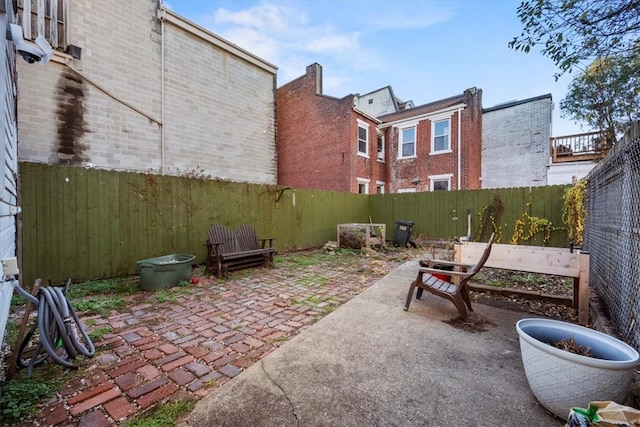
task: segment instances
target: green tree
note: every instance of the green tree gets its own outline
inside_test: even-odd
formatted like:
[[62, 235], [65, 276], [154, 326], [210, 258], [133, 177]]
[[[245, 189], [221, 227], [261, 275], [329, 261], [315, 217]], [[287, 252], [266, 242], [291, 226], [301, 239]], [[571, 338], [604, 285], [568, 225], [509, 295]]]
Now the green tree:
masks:
[[615, 135], [623, 133], [629, 122], [640, 118], [640, 55], [633, 51], [631, 55], [623, 56], [611, 56], [594, 60], [581, 75], [573, 79], [568, 89], [567, 95], [560, 103], [560, 107], [564, 114], [578, 121], [584, 121], [596, 129], [606, 131], [609, 144], [615, 140]]
[[581, 64], [593, 62], [596, 58], [605, 58], [614, 56], [625, 57], [631, 54], [639, 39], [640, 29], [640, 0], [528, 0], [521, 3], [517, 10], [517, 14], [524, 26], [523, 32], [509, 43], [510, 48], [527, 53], [536, 46], [542, 46], [541, 53], [554, 61], [560, 72], [555, 75], [556, 79], [565, 72], [570, 71], [574, 68], [580, 68]]

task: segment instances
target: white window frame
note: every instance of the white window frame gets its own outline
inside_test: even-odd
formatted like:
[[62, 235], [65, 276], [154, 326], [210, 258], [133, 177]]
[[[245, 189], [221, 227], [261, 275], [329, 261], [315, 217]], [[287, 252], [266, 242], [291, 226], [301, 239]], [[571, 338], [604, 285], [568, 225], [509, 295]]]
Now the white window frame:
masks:
[[385, 182], [380, 181], [376, 181], [376, 186], [377, 194], [385, 194]]
[[451, 179], [453, 176], [453, 174], [442, 174], [440, 175], [431, 175], [428, 177], [430, 182], [430, 191], [434, 191], [434, 183], [437, 181], [447, 181], [448, 190], [445, 191], [451, 191], [452, 187], [451, 186]]
[[397, 193], [413, 193], [417, 192], [416, 188], [399, 188], [397, 191]]
[[[431, 154], [437, 154], [450, 153], [452, 152], [451, 145], [451, 115], [445, 117], [431, 118]], [[442, 136], [444, 135], [435, 135], [435, 129], [436, 123], [445, 122], [443, 121], [448, 121], [448, 125], [449, 132], [446, 134], [448, 142], [448, 148], [441, 150], [436, 151], [435, 142], [436, 137]]]
[[[357, 151], [358, 155], [364, 157], [369, 158], [369, 124], [357, 118]], [[365, 130], [365, 140], [363, 140], [365, 145], [365, 151], [361, 151], [360, 148], [361, 139], [360, 138], [360, 130], [361, 128]]]
[[[398, 158], [400, 159], [415, 158], [417, 151], [417, 142], [418, 138], [417, 131], [417, 124], [411, 124], [413, 125], [404, 126], [399, 128], [398, 143]], [[413, 155], [403, 156], [403, 146], [405, 143], [403, 140], [404, 133], [402, 132], [411, 128], [414, 130], [413, 151]]]
[[[370, 181], [369, 179], [361, 178], [357, 178], [358, 188], [358, 193], [361, 194], [369, 194], [369, 187]], [[364, 184], [364, 188], [365, 192], [363, 193], [360, 192], [360, 186]]]
[[[377, 160], [381, 162], [385, 162], [385, 137], [383, 133], [381, 132], [377, 132], [376, 139], [376, 154]], [[381, 151], [378, 145], [378, 138], [380, 139], [381, 143]]]

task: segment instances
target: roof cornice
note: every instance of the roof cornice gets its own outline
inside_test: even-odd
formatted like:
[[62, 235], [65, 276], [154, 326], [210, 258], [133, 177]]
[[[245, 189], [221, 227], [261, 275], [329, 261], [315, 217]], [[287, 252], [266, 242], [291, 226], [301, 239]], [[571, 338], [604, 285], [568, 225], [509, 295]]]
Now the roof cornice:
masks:
[[177, 14], [164, 6], [162, 6], [158, 11], [158, 18], [163, 21], [171, 24], [195, 36], [228, 52], [274, 75], [277, 73], [278, 67], [247, 51], [217, 35]]
[[[424, 119], [428, 119], [431, 117], [438, 116], [445, 113], [452, 113], [456, 111], [461, 108], [465, 108], [466, 104], [462, 102], [444, 108], [412, 116], [403, 117], [402, 119], [382, 123], [379, 127], [381, 129], [399, 125], [404, 123], [420, 121]], [[402, 113], [404, 113], [411, 110], [406, 110]]]

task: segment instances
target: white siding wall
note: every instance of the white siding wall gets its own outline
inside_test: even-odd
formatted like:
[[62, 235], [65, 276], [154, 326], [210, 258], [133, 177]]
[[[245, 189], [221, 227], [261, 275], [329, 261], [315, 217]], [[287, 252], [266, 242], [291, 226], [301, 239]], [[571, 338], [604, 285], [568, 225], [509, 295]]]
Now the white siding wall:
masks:
[[[161, 172], [162, 166], [162, 86], [162, 27], [157, 15], [157, 0], [117, 0], [110, 2], [91, 0], [68, 3], [69, 19], [68, 42], [82, 48], [82, 58], [65, 63], [51, 62], [45, 68], [19, 62], [19, 160], [54, 164], [67, 163], [119, 170]], [[268, 72], [169, 23], [165, 27], [165, 72], [164, 171], [169, 174], [182, 174], [197, 168], [214, 177], [223, 177], [229, 180], [276, 184], [274, 71]], [[70, 66], [79, 71], [82, 77], [72, 71]], [[73, 150], [69, 150], [70, 141], [74, 141]]]
[[494, 188], [543, 186], [547, 184], [547, 167], [549, 156], [549, 142], [551, 134], [552, 100], [550, 96], [536, 98], [529, 102], [523, 101], [512, 106], [487, 111], [483, 113], [482, 145], [482, 188]]
[[[4, 37], [0, 37], [0, 134], [1, 138], [0, 145], [2, 147], [0, 159], [0, 177], [2, 177], [2, 185], [0, 189], [0, 260], [16, 256], [16, 217], [12, 214], [11, 208], [17, 206], [17, 187], [16, 183], [17, 169], [17, 134], [15, 118], [15, 96], [14, 67], [15, 62], [12, 43], [6, 41]], [[2, 345], [13, 289], [9, 283], [1, 282], [0, 287], [0, 346]], [[4, 35], [8, 24], [7, 19], [8, 14], [0, 13], [0, 34]]]
[[597, 163], [590, 161], [580, 161], [578, 162], [568, 162], [552, 164], [549, 166], [547, 180], [547, 185], [558, 185], [573, 184], [575, 180], [583, 179]]

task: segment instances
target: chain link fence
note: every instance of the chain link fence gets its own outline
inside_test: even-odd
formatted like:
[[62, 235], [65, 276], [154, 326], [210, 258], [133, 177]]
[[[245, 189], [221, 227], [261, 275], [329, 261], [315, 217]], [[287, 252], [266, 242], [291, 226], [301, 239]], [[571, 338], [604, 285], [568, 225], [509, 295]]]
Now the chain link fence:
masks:
[[590, 250], [590, 283], [605, 306], [611, 320], [618, 328], [624, 340], [635, 348], [640, 350], [640, 323], [636, 320], [640, 314], [640, 227], [640, 122], [634, 122], [624, 136], [599, 164], [588, 174], [587, 195], [587, 216], [584, 235], [584, 249]]

